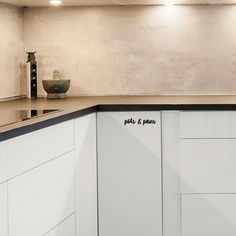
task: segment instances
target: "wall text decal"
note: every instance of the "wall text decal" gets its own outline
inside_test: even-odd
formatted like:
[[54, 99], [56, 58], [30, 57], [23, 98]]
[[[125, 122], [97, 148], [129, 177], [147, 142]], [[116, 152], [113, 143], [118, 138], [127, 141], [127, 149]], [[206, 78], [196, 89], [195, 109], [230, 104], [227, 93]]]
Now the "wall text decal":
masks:
[[152, 119], [144, 119], [138, 118], [140, 119], [128, 118], [130, 119], [125, 119], [124, 122], [124, 126], [131, 125], [144, 125], [142, 126], [149, 125], [154, 125], [158, 122], [156, 120]]

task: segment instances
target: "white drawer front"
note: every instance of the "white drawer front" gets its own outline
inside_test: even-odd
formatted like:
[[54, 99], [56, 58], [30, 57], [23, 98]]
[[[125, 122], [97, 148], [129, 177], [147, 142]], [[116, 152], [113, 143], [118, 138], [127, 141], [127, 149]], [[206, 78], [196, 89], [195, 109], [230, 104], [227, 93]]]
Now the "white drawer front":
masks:
[[9, 181], [9, 236], [33, 236], [44, 235], [52, 229], [75, 211], [74, 171], [74, 152], [69, 153], [33, 170], [26, 173]]
[[180, 112], [180, 137], [183, 138], [236, 138], [236, 112], [232, 111], [227, 112], [223, 111], [217, 112], [204, 112]]
[[73, 215], [69, 217], [69, 218], [64, 221], [58, 226], [47, 234], [44, 236], [75, 236], [75, 214], [73, 214]]
[[181, 163], [181, 192], [184, 193], [236, 193], [236, 139], [186, 139], [180, 141], [181, 149], [180, 155]]
[[0, 184], [0, 235], [3, 236], [8, 236], [8, 220], [7, 203], [7, 183], [2, 183], [4, 184]]
[[7, 180], [7, 143], [5, 140], [4, 142], [0, 142], [0, 183], [1, 183]]
[[9, 170], [9, 179], [17, 175], [33, 168], [72, 150], [74, 147], [73, 121], [68, 121], [33, 132], [19, 137], [14, 138], [9, 140], [8, 162]]
[[232, 194], [196, 194], [198, 195], [192, 194], [188, 195], [182, 195], [182, 236], [236, 236], [236, 195]]

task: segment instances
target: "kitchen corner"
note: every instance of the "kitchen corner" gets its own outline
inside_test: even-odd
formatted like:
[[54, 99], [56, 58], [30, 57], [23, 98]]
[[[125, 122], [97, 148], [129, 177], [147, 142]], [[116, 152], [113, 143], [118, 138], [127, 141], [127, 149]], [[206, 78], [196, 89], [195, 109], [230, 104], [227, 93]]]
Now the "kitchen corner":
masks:
[[236, 160], [236, 95], [235, 70], [236, 0], [230, 0], [85, 0], [3, 0], [0, 4], [0, 73], [0, 236], [122, 236], [236, 236]]

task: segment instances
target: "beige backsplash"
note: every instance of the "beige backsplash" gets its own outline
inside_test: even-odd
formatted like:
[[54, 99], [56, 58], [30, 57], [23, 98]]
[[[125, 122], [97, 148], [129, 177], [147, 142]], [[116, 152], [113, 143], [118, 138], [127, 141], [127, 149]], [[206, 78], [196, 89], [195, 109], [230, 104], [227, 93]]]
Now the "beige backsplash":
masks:
[[[24, 51], [37, 51], [37, 57], [39, 68], [39, 95], [45, 95], [41, 83], [42, 79], [51, 79], [53, 70], [57, 69], [61, 72], [62, 78], [73, 80], [69, 95], [105, 95], [154, 94], [236, 94], [236, 6], [177, 6], [173, 7], [155, 6], [77, 7], [43, 8], [25, 8], [24, 13]], [[10, 82], [6, 77], [4, 82], [9, 88], [17, 87], [16, 79]]]
[[23, 9], [21, 8], [14, 7], [4, 4], [0, 4], [0, 99], [10, 97], [16, 96], [20, 95], [20, 91], [21, 81], [23, 78], [22, 74], [23, 58]]

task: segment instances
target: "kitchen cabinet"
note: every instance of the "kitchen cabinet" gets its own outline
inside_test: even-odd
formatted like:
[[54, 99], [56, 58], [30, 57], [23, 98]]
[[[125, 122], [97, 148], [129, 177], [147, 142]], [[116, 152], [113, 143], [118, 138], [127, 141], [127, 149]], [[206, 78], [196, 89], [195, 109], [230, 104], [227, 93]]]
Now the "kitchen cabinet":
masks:
[[41, 166], [10, 180], [8, 184], [9, 204], [9, 236], [37, 236], [44, 235], [51, 230], [66, 218], [75, 212], [74, 169], [74, 150], [73, 152], [68, 153]]
[[145, 235], [152, 236], [162, 235], [162, 172], [161, 141], [161, 123], [160, 112], [102, 112], [98, 114], [98, 188], [99, 210], [99, 236], [141, 236]]
[[220, 236], [224, 235], [231, 236], [236, 236], [236, 194], [183, 194], [182, 197], [182, 236]]
[[44, 236], [76, 236], [75, 231], [75, 214], [73, 214], [64, 221], [54, 229]]
[[14, 138], [8, 140], [8, 172], [9, 178], [16, 176], [45, 163], [74, 149], [74, 131], [73, 120], [65, 122], [35, 131], [18, 137]]
[[218, 236], [224, 235], [231, 236], [236, 235], [236, 190], [235, 177], [236, 161], [235, 157], [236, 153], [236, 112], [216, 111], [211, 112], [208, 111], [204, 112], [180, 112], [180, 155], [181, 197], [181, 236], [198, 236], [196, 235], [207, 236], [211, 235]]
[[92, 114], [87, 116], [82, 117], [75, 120], [75, 148], [76, 158], [75, 156], [76, 163], [75, 167], [76, 173], [76, 236], [97, 236], [97, 195], [97, 157], [96, 134], [96, 114]]
[[3, 236], [8, 236], [8, 212], [7, 205], [8, 207], [7, 192], [7, 183], [2, 183], [4, 184], [0, 184], [0, 235]]
[[84, 116], [17, 137], [0, 143], [0, 235], [7, 236], [98, 236], [141, 236], [145, 235], [152, 236], [162, 235], [169, 236], [184, 236], [235, 235], [236, 223], [236, 186], [235, 182], [236, 152], [236, 112], [216, 111], [212, 112], [206, 111], [149, 111], [137, 112], [100, 112]]
[[4, 142], [0, 142], [0, 185], [3, 182], [7, 180], [7, 143], [5, 140]]

